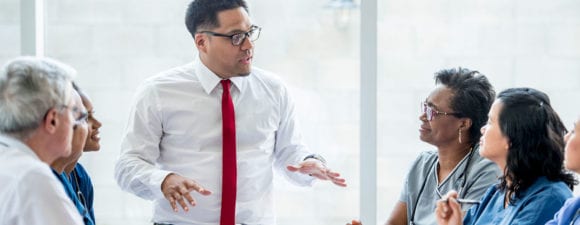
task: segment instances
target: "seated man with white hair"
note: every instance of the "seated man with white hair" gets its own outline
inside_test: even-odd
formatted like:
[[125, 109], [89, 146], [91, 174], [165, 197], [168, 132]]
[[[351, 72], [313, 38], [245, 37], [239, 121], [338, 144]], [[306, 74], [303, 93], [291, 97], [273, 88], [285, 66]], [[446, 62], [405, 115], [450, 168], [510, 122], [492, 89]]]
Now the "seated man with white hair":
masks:
[[73, 98], [75, 94], [71, 83], [74, 70], [68, 66], [50, 59], [42, 58], [22, 57], [13, 60], [4, 66], [0, 74], [0, 182], [0, 225], [83, 225], [82, 219], [72, 202], [65, 193], [62, 185], [52, 173], [49, 166], [55, 159], [69, 155], [71, 151], [71, 141], [74, 123], [81, 113], [78, 107], [74, 103]]

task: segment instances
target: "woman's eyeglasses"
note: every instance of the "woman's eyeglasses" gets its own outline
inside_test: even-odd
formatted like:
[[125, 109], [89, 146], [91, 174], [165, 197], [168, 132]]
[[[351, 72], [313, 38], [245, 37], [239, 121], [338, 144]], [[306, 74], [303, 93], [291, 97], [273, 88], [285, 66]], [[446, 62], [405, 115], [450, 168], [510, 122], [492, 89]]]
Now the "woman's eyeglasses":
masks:
[[421, 106], [422, 112], [423, 113], [425, 114], [428, 121], [432, 121], [437, 115], [452, 116], [458, 117], [462, 114], [458, 113], [452, 112], [445, 112], [439, 111], [434, 109], [425, 102], [421, 102]]

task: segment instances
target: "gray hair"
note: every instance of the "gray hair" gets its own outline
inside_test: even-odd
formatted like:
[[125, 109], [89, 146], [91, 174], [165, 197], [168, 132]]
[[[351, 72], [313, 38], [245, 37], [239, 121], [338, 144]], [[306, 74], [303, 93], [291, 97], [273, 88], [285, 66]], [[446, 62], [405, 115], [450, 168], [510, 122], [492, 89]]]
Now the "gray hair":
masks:
[[46, 58], [26, 57], [20, 57], [10, 61], [4, 66], [0, 72], [0, 133], [8, 135], [21, 140], [25, 140], [35, 129], [39, 127], [47, 112], [51, 108], [66, 104], [68, 99], [70, 99], [72, 78], [76, 75], [76, 71], [71, 67], [55, 60]]

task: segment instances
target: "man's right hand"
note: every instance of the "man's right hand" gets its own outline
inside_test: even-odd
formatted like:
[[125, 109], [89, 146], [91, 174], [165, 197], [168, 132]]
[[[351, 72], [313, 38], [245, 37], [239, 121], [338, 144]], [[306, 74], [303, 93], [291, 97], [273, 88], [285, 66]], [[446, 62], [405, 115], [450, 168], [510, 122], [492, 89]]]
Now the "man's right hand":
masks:
[[177, 202], [178, 202], [185, 211], [189, 211], [189, 207], [186, 205], [186, 200], [192, 207], [196, 205], [195, 199], [190, 195], [190, 191], [196, 191], [203, 195], [209, 195], [212, 193], [204, 188], [191, 179], [189, 179], [173, 173], [169, 173], [164, 180], [161, 185], [161, 190], [166, 199], [170, 202], [171, 206], [175, 212], [178, 212]]

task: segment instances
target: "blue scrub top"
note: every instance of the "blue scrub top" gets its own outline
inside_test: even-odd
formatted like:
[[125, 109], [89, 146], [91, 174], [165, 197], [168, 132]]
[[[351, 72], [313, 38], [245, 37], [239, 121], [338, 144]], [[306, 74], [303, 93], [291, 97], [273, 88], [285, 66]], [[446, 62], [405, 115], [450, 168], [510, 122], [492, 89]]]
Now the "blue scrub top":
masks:
[[79, 163], [77, 163], [73, 171], [69, 175], [71, 184], [75, 192], [80, 191], [83, 199], [79, 199], [82, 204], [84, 200], [84, 206], [88, 209], [90, 218], [91, 217], [92, 221], [96, 223], [94, 212], [93, 202], [94, 196], [94, 192], [93, 185], [91, 179], [86, 171], [83, 166]]
[[565, 183], [560, 181], [556, 182], [550, 181], [544, 177], [540, 177], [530, 187], [523, 191], [514, 204], [510, 204], [504, 209], [505, 192], [498, 189], [497, 185], [491, 186], [482, 199], [481, 204], [473, 207], [465, 214], [464, 221], [464, 225], [481, 225], [486, 224], [503, 225], [526, 224], [532, 225], [535, 224], [544, 224], [548, 221], [553, 218], [555, 213], [560, 209], [566, 200], [572, 196], [571, 190], [567, 187]]
[[580, 225], [580, 199], [579, 197], [575, 197], [570, 199], [566, 201], [564, 205], [555, 215], [553, 219], [546, 223], [546, 225]]
[[88, 210], [86, 210], [83, 204], [79, 199], [77, 196], [77, 194], [74, 190], [66, 174], [66, 172], [60, 173], [60, 174], [54, 170], [52, 170], [54, 174], [59, 180], [62, 183], [66, 193], [75, 205], [80, 214], [83, 218], [84, 224], [87, 225], [93, 225], [95, 224], [91, 218], [89, 214]]

